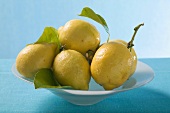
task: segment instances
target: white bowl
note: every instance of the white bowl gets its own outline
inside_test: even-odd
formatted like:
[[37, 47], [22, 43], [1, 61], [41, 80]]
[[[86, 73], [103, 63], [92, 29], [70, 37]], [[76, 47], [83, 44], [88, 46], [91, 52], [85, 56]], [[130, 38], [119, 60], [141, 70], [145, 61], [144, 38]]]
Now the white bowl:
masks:
[[[140, 87], [150, 82], [154, 77], [154, 72], [151, 67], [150, 67], [146, 64], [139, 61], [138, 60], [136, 72], [121, 86], [118, 88], [112, 90], [106, 91], [103, 88], [103, 87], [98, 84], [91, 78], [90, 84], [89, 86], [89, 90], [87, 91], [78, 90], [66, 89], [48, 88], [44, 88], [55, 94], [61, 97], [69, 102], [73, 104], [80, 105], [90, 105], [95, 104], [101, 101], [110, 96], [114, 96], [112, 95], [114, 94], [125, 91]], [[25, 77], [18, 73], [18, 72], [16, 69], [15, 63], [12, 67], [12, 71], [15, 76], [27, 82], [33, 83], [33, 80], [31, 80]]]

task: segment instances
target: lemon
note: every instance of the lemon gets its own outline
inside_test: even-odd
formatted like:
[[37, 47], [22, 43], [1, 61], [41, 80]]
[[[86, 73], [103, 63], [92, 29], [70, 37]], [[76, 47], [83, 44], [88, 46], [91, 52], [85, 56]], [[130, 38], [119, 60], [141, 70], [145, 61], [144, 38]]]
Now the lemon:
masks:
[[74, 89], [83, 90], [88, 90], [89, 86], [90, 78], [91, 77], [90, 72], [90, 68], [89, 64], [84, 56], [80, 53], [74, 50], [65, 50], [61, 52], [56, 56], [56, 57], [53, 64], [53, 70], [56, 80], [62, 85], [66, 86], [70, 86], [74, 88]]
[[100, 34], [96, 28], [91, 24], [87, 22], [82, 20], [75, 19], [73, 20], [68, 21], [65, 25], [60, 27], [58, 31], [59, 33], [59, 39], [61, 43], [64, 47], [66, 49], [70, 49], [75, 50], [85, 55], [87, 51], [91, 50], [92, 51], [96, 51], [96, 49], [99, 45], [100, 41]]
[[[130, 74], [131, 77], [134, 73], [135, 73], [137, 65], [137, 59], [138, 61], [136, 53], [134, 48], [131, 48], [131, 53], [134, 61], [132, 67]], [[114, 40], [115, 42], [119, 42], [125, 45], [126, 46], [127, 46], [127, 42], [126, 41], [117, 39], [118, 40]]]
[[39, 69], [44, 68], [51, 68], [54, 58], [56, 55], [56, 51], [57, 45], [53, 44], [43, 43], [41, 44], [31, 44], [27, 46], [23, 49], [21, 50], [16, 59], [16, 67], [19, 73], [26, 77], [33, 78], [35, 74]]
[[96, 51], [91, 64], [91, 74], [95, 81], [99, 84], [103, 86], [105, 90], [111, 90], [120, 86], [128, 79], [130, 74], [133, 63], [132, 56], [126, 46], [120, 43], [114, 42], [109, 42], [104, 44]]

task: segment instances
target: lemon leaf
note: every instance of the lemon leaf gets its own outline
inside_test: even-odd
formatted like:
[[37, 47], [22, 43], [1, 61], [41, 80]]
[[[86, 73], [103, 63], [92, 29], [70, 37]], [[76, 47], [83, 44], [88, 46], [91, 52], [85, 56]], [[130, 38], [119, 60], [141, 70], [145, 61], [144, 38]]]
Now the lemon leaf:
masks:
[[58, 32], [55, 28], [51, 27], [45, 27], [43, 32], [39, 39], [34, 43], [45, 43], [43, 42], [50, 43], [58, 43], [59, 39], [58, 38], [59, 34], [58, 36]]
[[53, 73], [51, 69], [43, 68], [45, 69], [41, 69], [35, 74], [34, 81], [34, 85], [35, 89], [42, 88], [62, 88], [71, 89], [71, 86], [61, 86], [54, 78]]
[[103, 26], [105, 30], [108, 34], [109, 36], [108, 37], [108, 41], [110, 37], [109, 29], [107, 24], [103, 17], [98, 14], [95, 13], [92, 9], [88, 7], [84, 7], [81, 12], [82, 13], [78, 15], [81, 16], [87, 17], [97, 22]]
[[57, 47], [58, 51], [57, 49], [58, 52], [60, 48], [59, 36], [58, 32], [55, 28], [51, 27], [45, 27], [43, 32], [39, 39], [33, 44], [42, 43], [53, 43], [57, 44], [58, 48]]

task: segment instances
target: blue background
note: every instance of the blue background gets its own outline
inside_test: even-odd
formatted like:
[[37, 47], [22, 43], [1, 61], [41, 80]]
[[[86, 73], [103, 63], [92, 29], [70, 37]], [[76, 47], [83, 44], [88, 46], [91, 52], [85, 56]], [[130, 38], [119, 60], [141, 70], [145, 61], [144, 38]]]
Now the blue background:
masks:
[[166, 0], [118, 0], [99, 0], [101, 1], [93, 0], [58, 0], [0, 0], [0, 59], [11, 58], [15, 58], [21, 49], [25, 47], [26, 44], [31, 43], [36, 41], [42, 33], [44, 28], [47, 26], [52, 26], [57, 28], [63, 25], [68, 21], [76, 18], [85, 20], [90, 22], [95, 25], [101, 34], [101, 44], [107, 40], [107, 34], [102, 26], [93, 21], [89, 19], [77, 16], [81, 11], [83, 7], [87, 6], [93, 9], [97, 13], [104, 17], [110, 29], [111, 39], [115, 39], [119, 38], [124, 40], [129, 41], [133, 33], [133, 28], [140, 23], [144, 21], [145, 26], [141, 28], [137, 34], [135, 41], [135, 49], [139, 58], [162, 57], [170, 57], [170, 50], [169, 52], [170, 45], [169, 43], [170, 39], [170, 1]]

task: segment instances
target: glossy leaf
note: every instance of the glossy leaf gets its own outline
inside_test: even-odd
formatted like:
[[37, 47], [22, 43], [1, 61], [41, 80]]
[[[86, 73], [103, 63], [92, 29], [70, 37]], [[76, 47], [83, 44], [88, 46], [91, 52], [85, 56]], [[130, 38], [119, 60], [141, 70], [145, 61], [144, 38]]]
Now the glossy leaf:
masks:
[[34, 85], [35, 89], [42, 88], [62, 88], [71, 89], [71, 86], [61, 86], [54, 78], [53, 73], [51, 69], [49, 69], [43, 68], [45, 69], [40, 69], [36, 74], [34, 80]]
[[59, 51], [60, 47], [59, 37], [58, 32], [55, 28], [51, 27], [45, 27], [45, 28], [41, 36], [40, 37], [34, 44], [41, 43], [54, 43], [58, 45], [58, 49], [57, 47], [58, 50], [56, 51]]
[[103, 26], [108, 34], [110, 35], [108, 26], [106, 22], [103, 17], [98, 14], [95, 13], [91, 8], [87, 7], [83, 8], [83, 9], [80, 15], [79, 13], [79, 16], [82, 16], [87, 17], [97, 22]]

